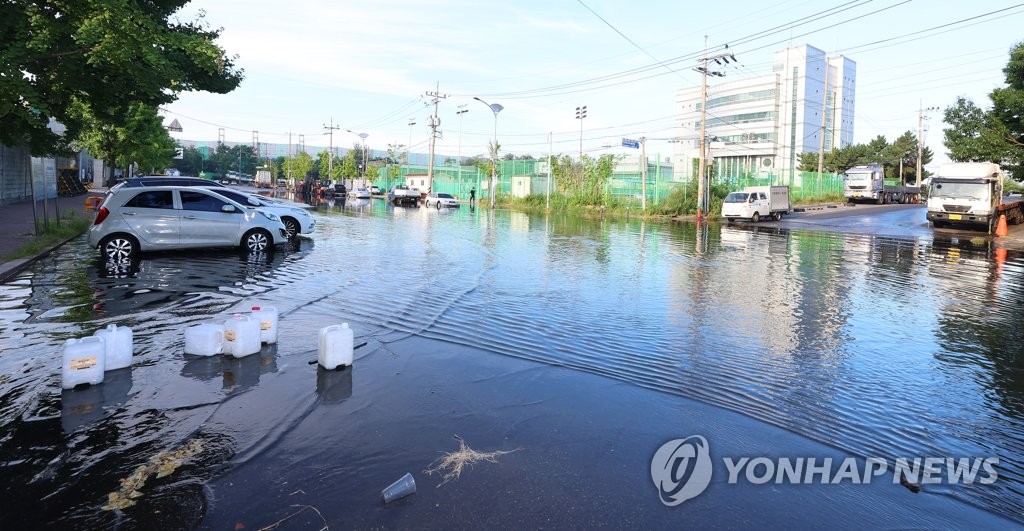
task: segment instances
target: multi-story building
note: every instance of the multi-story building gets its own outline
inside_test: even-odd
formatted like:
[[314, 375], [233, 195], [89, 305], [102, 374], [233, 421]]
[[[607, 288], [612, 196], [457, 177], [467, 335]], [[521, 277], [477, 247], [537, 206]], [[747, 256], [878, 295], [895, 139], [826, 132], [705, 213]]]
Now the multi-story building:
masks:
[[[798, 177], [799, 153], [818, 152], [824, 135], [824, 151], [847, 146], [853, 142], [856, 63], [845, 56], [829, 57], [823, 51], [807, 44], [775, 52], [772, 74], [742, 78], [742, 73], [712, 65], [726, 77], [708, 76], [705, 136], [707, 147], [707, 162], [712, 179], [725, 180], [747, 175], [757, 176], [772, 175], [786, 184]], [[687, 180], [696, 175], [700, 156], [702, 105], [701, 86], [678, 90], [677, 107], [680, 111], [681, 123], [674, 155], [676, 180]]]

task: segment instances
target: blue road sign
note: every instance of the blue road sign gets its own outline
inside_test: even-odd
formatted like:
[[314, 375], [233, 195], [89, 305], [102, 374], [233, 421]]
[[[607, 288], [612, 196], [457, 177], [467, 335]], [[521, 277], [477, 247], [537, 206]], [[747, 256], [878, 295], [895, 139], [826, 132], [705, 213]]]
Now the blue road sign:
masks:
[[635, 149], [639, 148], [639, 141], [634, 139], [622, 138], [622, 146]]

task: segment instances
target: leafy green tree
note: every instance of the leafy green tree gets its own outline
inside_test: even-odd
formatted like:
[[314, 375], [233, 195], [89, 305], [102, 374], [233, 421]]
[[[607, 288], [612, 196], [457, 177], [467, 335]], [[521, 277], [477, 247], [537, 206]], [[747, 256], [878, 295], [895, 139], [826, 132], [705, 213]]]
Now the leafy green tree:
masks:
[[911, 131], [907, 131], [892, 142], [884, 152], [886, 160], [891, 164], [889, 174], [903, 183], [908, 181], [908, 176], [912, 181], [916, 173], [917, 150], [917, 140], [915, 135]]
[[359, 177], [359, 162], [361, 158], [361, 151], [357, 148], [353, 148], [347, 152], [345, 157], [341, 160], [341, 164], [335, 167], [338, 178], [353, 181]]
[[150, 173], [169, 166], [173, 156], [176, 144], [162, 123], [162, 119], [153, 108], [140, 103], [135, 103], [123, 110], [117, 125], [101, 120], [92, 120], [90, 109], [81, 102], [75, 100], [69, 113], [82, 121], [84, 125], [78, 135], [78, 143], [89, 149], [91, 153], [108, 161], [108, 167], [127, 167], [133, 163], [137, 164], [141, 172]]
[[[176, 100], [181, 93], [191, 91], [230, 92], [242, 81], [242, 72], [215, 42], [220, 30], [211, 30], [201, 16], [194, 22], [180, 22], [175, 14], [189, 0], [163, 0], [143, 2], [132, 0], [109, 0], [88, 2], [9, 0], [0, 3], [0, 42], [4, 43], [0, 57], [0, 143], [7, 145], [27, 145], [35, 155], [51, 154], [77, 138], [85, 127], [91, 127], [90, 134], [123, 124], [126, 112], [138, 112], [139, 106], [153, 109]], [[51, 117], [68, 127], [63, 139], [48, 129]], [[116, 159], [122, 159], [118, 153], [110, 153]], [[108, 138], [108, 149], [115, 144]]]
[[315, 166], [314, 161], [310, 155], [304, 151], [300, 151], [295, 156], [283, 158], [281, 173], [284, 178], [290, 178], [294, 180], [303, 180], [306, 176]]
[[945, 109], [944, 120], [950, 127], [944, 131], [944, 145], [949, 151], [950, 158], [955, 161], [987, 161], [999, 163], [1009, 170], [1016, 178], [1024, 174], [1024, 41], [1011, 48], [1007, 65], [1003, 70], [1006, 86], [993, 90], [989, 96], [993, 106], [986, 111], [970, 100], [962, 97], [958, 98], [955, 103]]

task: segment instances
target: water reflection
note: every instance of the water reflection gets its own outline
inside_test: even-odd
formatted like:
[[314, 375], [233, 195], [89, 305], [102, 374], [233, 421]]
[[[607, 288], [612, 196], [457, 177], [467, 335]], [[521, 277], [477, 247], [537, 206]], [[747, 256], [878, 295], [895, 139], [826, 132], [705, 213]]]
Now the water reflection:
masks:
[[[0, 461], [24, 463], [15, 478], [39, 475], [63, 452], [63, 431], [102, 430], [129, 455], [145, 445], [115, 427], [128, 421], [111, 414], [94, 416], [108, 398], [83, 395], [58, 403], [46, 358], [61, 336], [97, 329], [115, 318], [137, 321], [140, 358], [152, 371], [131, 402], [151, 413], [145, 427], [158, 437], [196, 421], [206, 400], [231, 406], [217, 409], [214, 426], [250, 459], [278, 441], [276, 434], [319, 405], [342, 403], [352, 397], [353, 371], [330, 372], [308, 368], [311, 331], [343, 320], [387, 346], [412, 335], [465, 347], [483, 358], [492, 355], [517, 357], [717, 405], [860, 456], [1000, 456], [1000, 481], [990, 487], [957, 489], [955, 496], [1011, 517], [1024, 511], [1024, 363], [1019, 354], [1024, 337], [1024, 256], [997, 248], [989, 239], [909, 239], [798, 230], [749, 224], [653, 224], [634, 219], [587, 219], [559, 214], [536, 216], [473, 207], [447, 210], [395, 207], [376, 197], [367, 203], [316, 202], [317, 233], [294, 249], [262, 257], [209, 253], [146, 256], [131, 267], [106, 269], [69, 246], [3, 289], [0, 396], [0, 440], [32, 445], [35, 436], [60, 440], [38, 446], [32, 458], [0, 441]], [[166, 356], [179, 346], [183, 326], [218, 316], [254, 295], [282, 309], [281, 340], [274, 350], [241, 359]], [[368, 358], [367, 363], [390, 363], [401, 354]], [[83, 255], [91, 265], [83, 271], [71, 264]]]
[[74, 431], [103, 419], [113, 409], [124, 404], [128, 400], [133, 381], [131, 367], [105, 372], [103, 383], [73, 390], [63, 390], [61, 394], [61, 425], [65, 434], [69, 434]]
[[205, 357], [186, 355], [186, 361], [182, 366], [180, 375], [202, 382], [220, 380], [222, 389], [228, 392], [240, 392], [257, 386], [260, 382], [261, 376], [277, 372], [277, 344], [263, 345], [259, 353], [237, 358], [227, 355], [221, 355]]
[[340, 403], [352, 396], [352, 381], [354, 369], [353, 367], [340, 368], [336, 370], [327, 370], [322, 367], [317, 366], [316, 393], [320, 398], [321, 402], [325, 404], [335, 404]]

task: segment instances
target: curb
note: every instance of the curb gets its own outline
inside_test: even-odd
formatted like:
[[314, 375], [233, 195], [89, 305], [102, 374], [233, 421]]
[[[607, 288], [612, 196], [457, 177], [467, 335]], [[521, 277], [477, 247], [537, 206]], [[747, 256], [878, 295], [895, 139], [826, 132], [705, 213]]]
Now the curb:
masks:
[[55, 250], [70, 241], [81, 236], [81, 234], [79, 234], [65, 239], [49, 247], [44, 249], [35, 255], [27, 258], [20, 258], [0, 263], [0, 282], [5, 282], [39, 260], [47, 256]]

